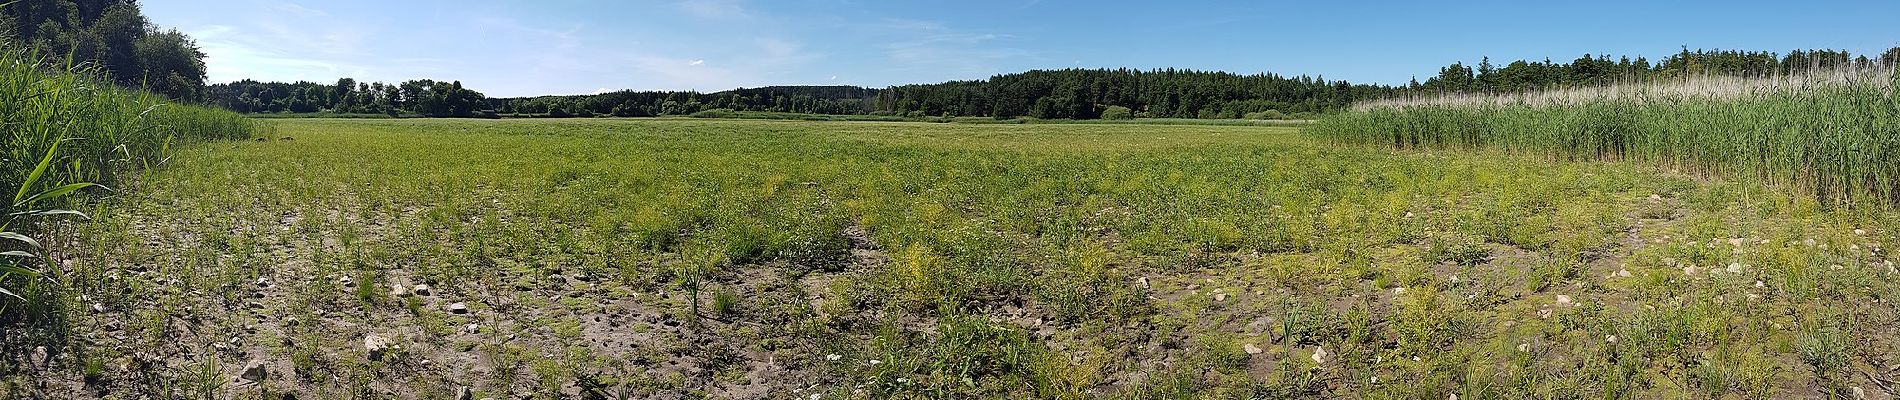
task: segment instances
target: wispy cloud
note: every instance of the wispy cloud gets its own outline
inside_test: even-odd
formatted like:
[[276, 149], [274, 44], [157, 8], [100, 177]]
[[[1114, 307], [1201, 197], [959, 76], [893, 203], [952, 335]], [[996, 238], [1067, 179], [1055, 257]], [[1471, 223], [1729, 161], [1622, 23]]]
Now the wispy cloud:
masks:
[[881, 24], [881, 29], [899, 33], [902, 38], [883, 46], [886, 56], [897, 65], [910, 69], [948, 71], [964, 74], [984, 74], [998, 72], [996, 63], [1003, 60], [1032, 57], [1033, 53], [1027, 50], [1001, 44], [1014, 40], [1015, 36], [1007, 34], [957, 30], [939, 22], [899, 19], [891, 19]]
[[737, 0], [686, 0], [677, 3], [677, 8], [688, 15], [705, 19], [727, 19], [744, 18], [750, 16], [746, 8]]
[[327, 12], [306, 7], [291, 1], [283, 1], [272, 1], [264, 4], [270, 9], [276, 11], [296, 15], [302, 17], [325, 17], [329, 15]]

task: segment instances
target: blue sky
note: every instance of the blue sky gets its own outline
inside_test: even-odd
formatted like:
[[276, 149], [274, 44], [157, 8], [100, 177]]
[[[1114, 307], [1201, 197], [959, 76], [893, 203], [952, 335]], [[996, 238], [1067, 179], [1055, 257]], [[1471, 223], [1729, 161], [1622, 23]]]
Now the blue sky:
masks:
[[190, 33], [208, 55], [209, 77], [214, 83], [240, 79], [333, 81], [341, 77], [390, 82], [418, 78], [460, 81], [491, 96], [591, 93], [616, 89], [717, 91], [744, 86], [792, 84], [850, 84], [876, 87], [980, 78], [1022, 70], [1078, 67], [1185, 68], [1251, 73], [1267, 72], [1393, 84], [1428, 75], [1452, 61], [1535, 59], [1571, 60], [1585, 53], [1665, 56], [1683, 47], [1785, 51], [1798, 48], [1832, 48], [1872, 54], [1900, 44], [1900, 2], [1600, 1], [1569, 2], [1125, 1], [987, 0], [929, 2], [893, 0], [556, 0], [534, 1], [450, 0], [148, 0], [140, 2], [153, 23]]

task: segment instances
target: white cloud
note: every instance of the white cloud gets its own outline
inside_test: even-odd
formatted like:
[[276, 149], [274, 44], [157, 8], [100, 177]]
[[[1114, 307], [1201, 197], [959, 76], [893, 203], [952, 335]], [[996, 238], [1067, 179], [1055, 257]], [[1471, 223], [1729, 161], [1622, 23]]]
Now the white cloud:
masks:
[[265, 4], [265, 6], [272, 10], [297, 15], [303, 17], [325, 17], [329, 15], [327, 12], [306, 7], [290, 1], [276, 1]]
[[694, 60], [688, 63], [689, 66], [699, 66], [704, 64], [706, 60], [700, 59], [696, 60]]
[[690, 16], [706, 19], [729, 19], [750, 17], [748, 11], [736, 0], [688, 0], [678, 3], [678, 8]]

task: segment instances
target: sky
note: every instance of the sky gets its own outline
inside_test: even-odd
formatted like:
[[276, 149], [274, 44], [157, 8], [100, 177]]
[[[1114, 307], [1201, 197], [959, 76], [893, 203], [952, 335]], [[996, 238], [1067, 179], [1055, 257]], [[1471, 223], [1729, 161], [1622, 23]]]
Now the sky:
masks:
[[1900, 44], [1900, 1], [1620, 1], [1558, 2], [1524, 1], [1393, 2], [1369, 1], [1145, 1], [981, 0], [947, 1], [864, 0], [147, 0], [139, 2], [153, 24], [189, 33], [206, 54], [210, 82], [241, 80], [332, 82], [345, 76], [362, 81], [455, 80], [493, 97], [596, 93], [621, 89], [713, 91], [771, 85], [855, 85], [872, 87], [986, 78], [994, 74], [1058, 68], [1174, 68], [1315, 76], [1358, 83], [1402, 84], [1415, 76], [1422, 80], [1454, 60], [1476, 65], [1480, 58], [1570, 61], [1585, 54], [1668, 56], [1682, 47], [1786, 52], [1793, 49], [1828, 48], [1873, 55]]

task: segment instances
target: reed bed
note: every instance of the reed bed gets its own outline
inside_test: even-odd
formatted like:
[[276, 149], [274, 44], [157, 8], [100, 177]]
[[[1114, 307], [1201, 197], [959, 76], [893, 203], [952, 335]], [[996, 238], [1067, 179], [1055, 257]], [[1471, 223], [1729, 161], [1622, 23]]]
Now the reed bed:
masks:
[[73, 216], [79, 213], [59, 210], [71, 204], [60, 199], [79, 193], [117, 186], [125, 172], [164, 163], [173, 146], [182, 142], [247, 139], [268, 128], [233, 112], [172, 102], [152, 93], [112, 86], [92, 64], [47, 63], [34, 52], [0, 45], [0, 145], [0, 191], [5, 197], [0, 202], [0, 350], [30, 334], [13, 332], [63, 332], [56, 316], [59, 306], [59, 274], [30, 230], [30, 220], [54, 216]]
[[52, 162], [31, 191], [77, 182], [92, 182], [104, 185], [113, 185], [124, 171], [162, 163], [172, 145], [193, 141], [248, 139], [258, 134], [265, 127], [238, 114], [217, 109], [171, 102], [159, 95], [116, 87], [99, 78], [96, 67], [85, 64], [68, 64], [50, 68], [32, 51], [6, 49], [0, 60], [0, 139], [6, 146], [0, 156], [0, 188], [17, 192], [57, 142]]
[[1900, 100], [1894, 92], [1900, 78], [1891, 66], [1831, 70], [1799, 75], [1756, 78], [1709, 76], [1684, 79], [1502, 95], [1455, 94], [1370, 101], [1314, 124], [1313, 131], [1336, 142], [1387, 145], [1401, 148], [1490, 149], [1541, 154], [1565, 160], [1631, 160], [1652, 162], [1691, 173], [1758, 179], [1803, 190], [1830, 203], [1893, 203], [1900, 198]]

